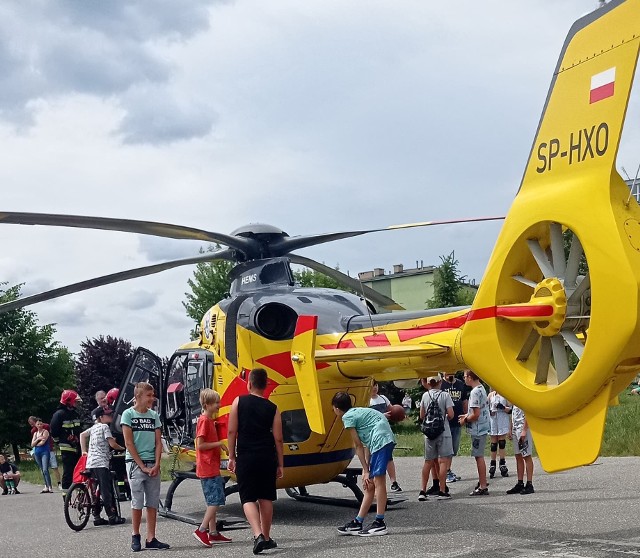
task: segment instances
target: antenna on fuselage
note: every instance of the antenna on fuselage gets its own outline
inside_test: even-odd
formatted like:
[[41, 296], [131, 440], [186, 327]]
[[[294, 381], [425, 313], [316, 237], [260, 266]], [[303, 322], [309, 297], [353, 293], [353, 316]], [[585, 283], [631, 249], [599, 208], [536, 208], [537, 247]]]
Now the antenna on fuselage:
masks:
[[358, 277], [358, 281], [360, 285], [361, 289], [361, 294], [366, 306], [368, 315], [370, 320], [371, 326], [373, 333], [375, 333], [375, 327], [372, 318], [371, 312], [369, 306], [369, 304], [365, 296], [364, 291], [364, 287], [360, 277]]

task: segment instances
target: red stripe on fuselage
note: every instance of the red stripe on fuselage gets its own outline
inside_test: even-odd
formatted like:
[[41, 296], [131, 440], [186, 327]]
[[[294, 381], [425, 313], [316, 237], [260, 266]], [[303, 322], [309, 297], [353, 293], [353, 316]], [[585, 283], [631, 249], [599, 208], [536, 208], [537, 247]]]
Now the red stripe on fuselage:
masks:
[[411, 340], [415, 338], [460, 328], [468, 321], [480, 320], [484, 319], [500, 317], [529, 317], [533, 318], [542, 317], [547, 317], [553, 315], [553, 307], [549, 305], [529, 305], [527, 306], [497, 306], [481, 308], [470, 311], [458, 317], [431, 323], [407, 330], [402, 330], [398, 331], [398, 336], [401, 342]]
[[368, 336], [364, 337], [365, 344], [369, 347], [384, 346], [388, 346], [391, 344], [388, 338], [385, 334], [375, 334]]

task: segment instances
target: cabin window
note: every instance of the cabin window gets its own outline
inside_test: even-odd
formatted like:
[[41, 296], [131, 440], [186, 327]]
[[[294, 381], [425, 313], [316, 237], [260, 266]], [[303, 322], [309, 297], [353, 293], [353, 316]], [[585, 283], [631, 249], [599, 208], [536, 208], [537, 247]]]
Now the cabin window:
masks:
[[304, 408], [299, 410], [285, 411], [281, 413], [282, 420], [283, 438], [284, 443], [297, 443], [306, 441], [310, 437], [311, 431]]

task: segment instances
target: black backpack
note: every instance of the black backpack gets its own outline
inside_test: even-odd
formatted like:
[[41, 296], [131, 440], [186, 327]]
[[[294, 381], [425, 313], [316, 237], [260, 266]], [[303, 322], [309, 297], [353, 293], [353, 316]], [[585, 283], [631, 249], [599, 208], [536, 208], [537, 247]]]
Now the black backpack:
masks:
[[430, 440], [433, 440], [442, 434], [445, 430], [444, 418], [438, 402], [440, 394], [437, 395], [435, 399], [431, 397], [430, 393], [427, 392], [431, 400], [428, 406], [421, 426], [421, 430], [426, 437]]

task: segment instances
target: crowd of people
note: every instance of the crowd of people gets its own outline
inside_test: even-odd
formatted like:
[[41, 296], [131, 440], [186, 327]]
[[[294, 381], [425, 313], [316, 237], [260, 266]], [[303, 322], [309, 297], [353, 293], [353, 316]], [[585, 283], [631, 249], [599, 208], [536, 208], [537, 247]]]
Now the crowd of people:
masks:
[[[101, 518], [99, 508], [94, 513], [94, 525], [117, 525], [125, 522], [116, 511], [112, 472], [116, 467], [125, 470], [131, 502], [132, 533], [131, 550], [135, 552], [145, 549], [162, 550], [171, 547], [156, 538], [157, 513], [160, 499], [161, 421], [155, 409], [156, 395], [152, 384], [141, 382], [135, 386], [133, 405], [122, 412], [120, 434], [111, 428], [118, 389], [96, 392], [97, 407], [92, 411], [93, 426], [83, 431], [77, 407], [82, 401], [76, 391], [62, 391], [59, 406], [48, 425], [40, 417], [30, 416], [32, 455], [41, 470], [44, 483], [43, 493], [53, 493], [52, 469], [59, 489], [64, 492], [71, 486], [76, 466], [89, 469], [98, 482], [107, 519]], [[283, 476], [282, 420], [277, 406], [264, 396], [268, 378], [265, 369], [254, 369], [247, 375], [248, 394], [237, 397], [230, 407], [226, 447], [215, 422], [220, 406], [220, 394], [209, 388], [200, 392], [201, 415], [196, 423], [196, 476], [200, 479], [207, 510], [193, 537], [206, 547], [232, 541], [217, 530], [217, 511], [225, 502], [225, 483], [220, 471], [222, 449], [229, 455], [228, 470], [236, 475], [241, 504], [252, 531], [254, 555], [278, 547], [271, 534], [277, 480]], [[470, 496], [489, 495], [489, 481], [498, 471], [504, 478], [509, 476], [506, 460], [506, 438], [512, 438], [516, 462], [517, 483], [506, 494], [530, 494], [534, 492], [533, 479], [532, 441], [524, 412], [494, 391], [487, 392], [479, 377], [466, 369], [462, 380], [452, 374], [437, 374], [420, 380], [425, 391], [417, 405], [421, 428], [424, 435], [424, 462], [418, 501], [426, 501], [430, 495], [440, 500], [452, 499], [448, 484], [461, 480], [452, 470], [452, 462], [459, 450], [462, 426], [466, 428], [471, 440], [471, 455], [475, 458], [478, 480]], [[391, 401], [379, 392], [378, 382], [373, 381], [369, 407], [354, 407], [352, 397], [346, 392], [337, 392], [332, 399], [333, 411], [349, 433], [362, 468], [363, 500], [356, 516], [337, 530], [340, 535], [377, 536], [386, 534], [387, 474], [392, 492], [401, 493], [392, 454], [396, 443], [390, 424]], [[0, 485], [4, 494], [19, 494], [20, 471], [0, 454]], [[376, 517], [365, 527], [365, 519], [375, 499]], [[143, 543], [140, 531], [144, 509], [146, 512], [146, 535]], [[484, 454], [488, 437], [490, 441], [490, 461], [488, 471]], [[58, 471], [54, 441], [60, 451], [62, 475]], [[408, 411], [414, 405], [406, 393], [402, 405]], [[112, 450], [123, 452], [123, 459], [111, 458]]]

